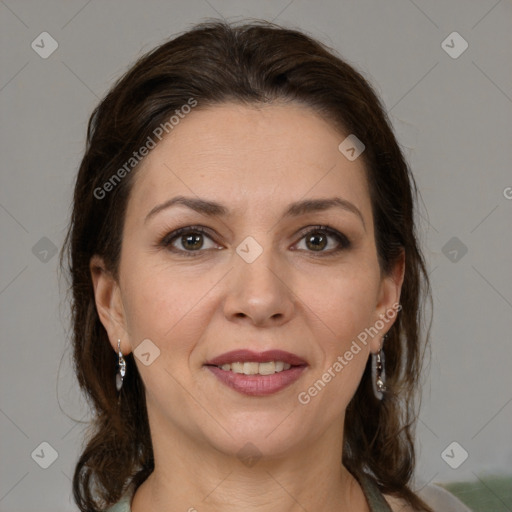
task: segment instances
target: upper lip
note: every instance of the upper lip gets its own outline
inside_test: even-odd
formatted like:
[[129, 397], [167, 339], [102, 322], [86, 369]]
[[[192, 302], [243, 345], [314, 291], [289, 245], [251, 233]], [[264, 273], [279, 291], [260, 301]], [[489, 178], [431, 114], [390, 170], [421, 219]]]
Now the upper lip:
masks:
[[262, 352], [257, 352], [244, 349], [238, 349], [222, 354], [206, 362], [205, 365], [211, 365], [220, 366], [224, 364], [230, 364], [236, 362], [258, 362], [260, 363], [272, 361], [282, 361], [291, 365], [292, 366], [300, 366], [307, 365], [306, 361], [294, 354], [280, 350], [270, 350]]

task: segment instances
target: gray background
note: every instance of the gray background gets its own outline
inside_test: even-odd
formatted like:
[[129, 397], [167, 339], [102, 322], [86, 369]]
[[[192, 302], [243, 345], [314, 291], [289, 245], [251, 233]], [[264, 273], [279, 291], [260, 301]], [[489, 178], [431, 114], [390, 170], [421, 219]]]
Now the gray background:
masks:
[[[136, 58], [167, 38], [209, 17], [236, 19], [244, 17], [262, 18], [305, 30], [336, 49], [375, 85], [385, 104], [422, 192], [420, 230], [432, 281], [435, 308], [430, 374], [425, 380], [422, 410], [418, 427], [418, 483], [479, 479], [492, 474], [512, 474], [512, 449], [507, 432], [512, 424], [511, 347], [512, 288], [510, 223], [512, 208], [512, 142], [512, 5], [510, 1], [480, 0], [321, 1], [287, 0], [254, 2], [214, 0], [164, 1], [0, 1], [1, 64], [0, 95], [2, 164], [0, 202], [2, 253], [0, 275], [1, 354], [0, 389], [0, 511], [76, 511], [72, 504], [70, 481], [85, 429], [71, 419], [87, 419], [87, 410], [74, 381], [67, 338], [68, 312], [64, 286], [58, 283], [55, 249], [61, 247], [67, 222], [73, 181], [82, 155], [87, 119], [100, 98]], [[44, 60], [30, 45], [45, 30], [59, 43], [56, 51]], [[453, 59], [443, 48], [441, 43], [455, 30], [470, 44], [465, 52]], [[470, 456], [455, 470], [440, 455], [455, 440]], [[50, 461], [52, 451], [41, 443], [48, 442], [59, 456], [46, 470], [38, 464]], [[464, 454], [458, 446], [448, 452], [453, 465]], [[461, 50], [460, 42], [447, 40], [453, 51]]]

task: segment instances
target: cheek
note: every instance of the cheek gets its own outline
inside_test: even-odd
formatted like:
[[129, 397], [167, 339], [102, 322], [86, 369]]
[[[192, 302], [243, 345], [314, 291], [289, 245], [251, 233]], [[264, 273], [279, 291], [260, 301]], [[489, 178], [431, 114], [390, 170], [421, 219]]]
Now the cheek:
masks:
[[372, 267], [347, 266], [335, 272], [326, 273], [325, 278], [318, 278], [314, 287], [310, 278], [300, 285], [303, 292], [298, 295], [307, 297], [304, 301], [311, 314], [316, 314], [323, 324], [332, 343], [323, 348], [333, 350], [343, 350], [346, 344], [350, 345], [351, 340], [363, 330], [370, 325], [374, 314], [378, 283], [378, 274]]
[[301, 390], [300, 403], [309, 402], [308, 406], [322, 411], [325, 422], [335, 421], [346, 408], [357, 390], [369, 356], [369, 345], [358, 340], [358, 336], [370, 325], [374, 311], [376, 294], [375, 273], [370, 269], [361, 274], [357, 272], [341, 273], [324, 282], [322, 290], [310, 296], [309, 307], [313, 313], [308, 314], [316, 324], [315, 316], [321, 319], [316, 330], [315, 341], [320, 352], [319, 365], [306, 383], [309, 387]]
[[145, 259], [132, 257], [125, 260], [125, 268], [131, 270], [125, 273], [123, 284], [123, 291], [126, 319], [132, 344], [134, 348], [142, 339], [149, 338], [159, 347], [174, 345], [173, 348], [186, 347], [187, 339], [192, 335], [186, 332], [185, 326], [200, 329], [201, 317], [200, 313], [204, 307], [204, 300], [215, 281], [208, 278], [198, 278], [181, 271], [179, 266], [174, 268], [167, 265], [150, 264], [150, 258]]

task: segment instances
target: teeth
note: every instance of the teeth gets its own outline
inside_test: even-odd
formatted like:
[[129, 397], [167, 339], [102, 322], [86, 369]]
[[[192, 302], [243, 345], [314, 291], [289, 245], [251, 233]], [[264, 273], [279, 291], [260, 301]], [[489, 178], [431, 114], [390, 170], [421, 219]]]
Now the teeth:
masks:
[[253, 375], [258, 373], [259, 365], [259, 363], [255, 362], [244, 362], [243, 365], [243, 373], [246, 375]]
[[275, 373], [275, 362], [271, 362], [259, 363], [258, 368], [258, 373], [262, 375], [270, 375]]
[[291, 365], [282, 361], [271, 361], [262, 363], [254, 362], [235, 362], [231, 364], [224, 364], [219, 367], [225, 371], [230, 371], [237, 373], [248, 375], [269, 375], [290, 369]]
[[244, 363], [237, 362], [230, 364], [231, 368], [231, 372], [232, 371], [236, 373], [243, 373]]

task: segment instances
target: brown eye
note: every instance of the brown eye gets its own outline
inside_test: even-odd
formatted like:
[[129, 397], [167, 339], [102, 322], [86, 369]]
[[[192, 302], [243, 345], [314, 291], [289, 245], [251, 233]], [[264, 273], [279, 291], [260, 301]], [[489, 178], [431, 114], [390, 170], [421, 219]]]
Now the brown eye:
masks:
[[182, 246], [186, 249], [197, 250], [201, 248], [203, 244], [203, 235], [199, 233], [193, 233], [195, 234], [183, 235], [181, 236], [181, 240]]
[[[208, 249], [218, 248], [204, 228], [200, 227], [189, 226], [174, 231], [165, 236], [160, 243], [160, 245], [173, 252], [189, 256], [194, 256], [199, 255]], [[210, 242], [210, 246], [207, 245], [208, 241]]]
[[306, 246], [310, 249], [315, 251], [318, 250], [323, 250], [327, 245], [328, 241], [326, 235], [322, 232], [317, 231], [312, 234], [306, 235]]
[[313, 229], [311, 229], [304, 234], [301, 240], [305, 240], [306, 252], [312, 252], [330, 254], [346, 249], [350, 247], [350, 242], [346, 236], [334, 229], [327, 226], [318, 226]]

